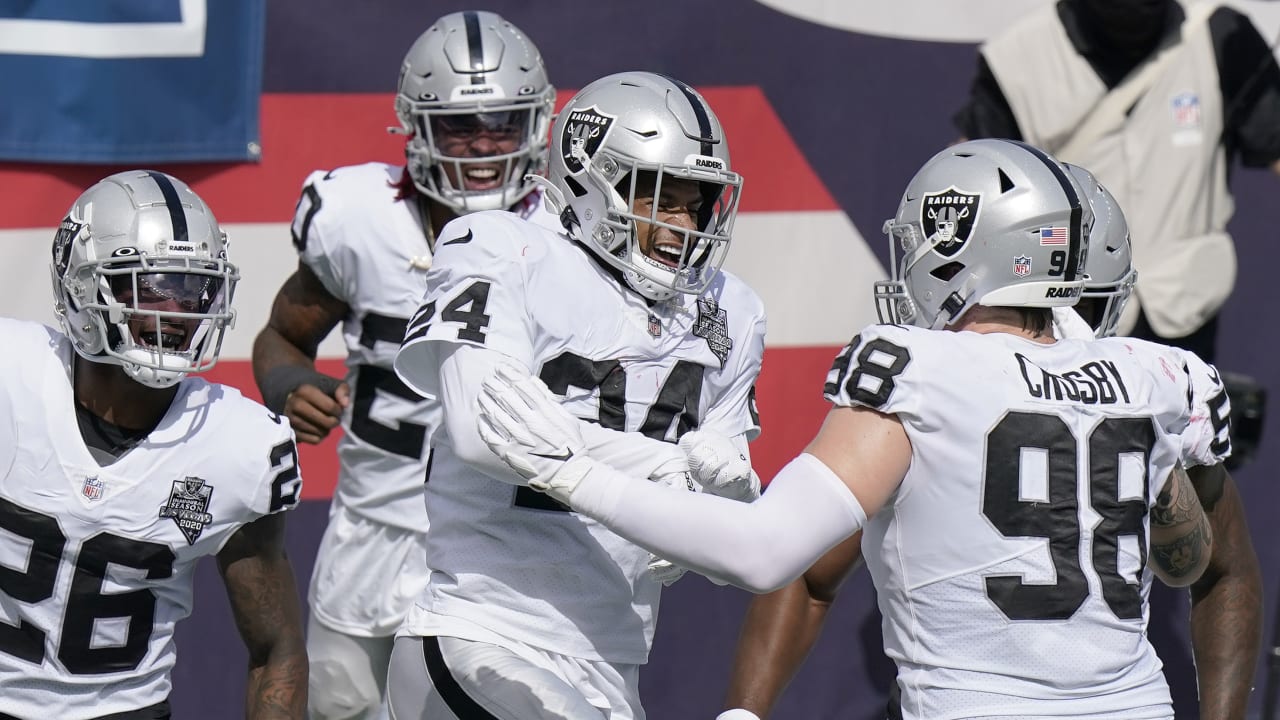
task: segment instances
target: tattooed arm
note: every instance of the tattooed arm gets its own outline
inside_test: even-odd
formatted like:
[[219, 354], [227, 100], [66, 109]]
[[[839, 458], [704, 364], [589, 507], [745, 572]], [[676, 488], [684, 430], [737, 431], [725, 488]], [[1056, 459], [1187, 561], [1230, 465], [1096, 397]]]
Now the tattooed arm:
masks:
[[1151, 552], [1149, 561], [1153, 571], [1164, 583], [1174, 587], [1187, 586], [1199, 579], [1207, 567], [1212, 543], [1212, 533], [1208, 520], [1187, 474], [1181, 466], [1177, 466], [1171, 473], [1151, 510]]
[[300, 605], [291, 567], [284, 548], [284, 513], [274, 513], [241, 527], [227, 543], [217, 557], [239, 633], [249, 652], [249, 674], [246, 695], [246, 717], [250, 720], [303, 719], [305, 711], [308, 667], [302, 628]]
[[1188, 470], [1197, 494], [1208, 515], [1215, 540], [1206, 571], [1191, 587], [1191, 627], [1200, 698], [1201, 719], [1206, 720], [1243, 720], [1260, 651], [1263, 623], [1262, 582], [1259, 564], [1249, 535], [1242, 503], [1234, 481], [1222, 465], [1193, 467]]

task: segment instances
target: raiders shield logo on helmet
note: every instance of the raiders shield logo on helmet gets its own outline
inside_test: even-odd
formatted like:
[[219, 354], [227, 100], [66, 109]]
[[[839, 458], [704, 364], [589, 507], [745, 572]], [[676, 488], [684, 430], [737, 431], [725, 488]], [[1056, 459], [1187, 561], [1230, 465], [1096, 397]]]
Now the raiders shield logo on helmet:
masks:
[[587, 165], [607, 136], [616, 117], [599, 111], [594, 105], [587, 108], [567, 110], [569, 117], [563, 128], [560, 144], [563, 159], [571, 174], [576, 175], [585, 171]]
[[945, 257], [953, 256], [961, 249], [970, 236], [980, 209], [981, 194], [966, 192], [952, 186], [940, 192], [934, 193], [925, 193], [922, 200], [921, 223], [926, 240], [932, 245], [934, 250]]
[[79, 235], [85, 224], [73, 222], [69, 216], [62, 222], [55, 236], [53, 247], [53, 265], [60, 276], [66, 272], [68, 266], [72, 244]]

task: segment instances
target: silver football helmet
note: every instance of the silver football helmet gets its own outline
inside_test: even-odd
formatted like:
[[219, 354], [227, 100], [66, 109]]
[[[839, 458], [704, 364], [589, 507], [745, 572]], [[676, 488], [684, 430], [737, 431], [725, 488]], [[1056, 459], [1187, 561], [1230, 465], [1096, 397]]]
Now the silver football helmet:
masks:
[[884, 230], [890, 239], [891, 279], [874, 285], [880, 321], [941, 329], [952, 323], [974, 305], [1021, 307], [1051, 307], [1075, 305], [1084, 285], [1088, 235], [1094, 216], [1082, 188], [1062, 164], [1036, 148], [1018, 142], [988, 139], [965, 142], [948, 148], [929, 159], [908, 184], [895, 217], [885, 222]]
[[[661, 302], [678, 294], [700, 294], [715, 278], [727, 255], [742, 182], [741, 176], [731, 170], [728, 145], [718, 118], [702, 96], [683, 82], [651, 72], [623, 72], [596, 80], [576, 94], [558, 114], [552, 133], [547, 201], [572, 236], [620, 271], [630, 287], [648, 299]], [[696, 182], [701, 199], [693, 228], [663, 221], [662, 188], [677, 186]], [[636, 223], [671, 231], [683, 244], [662, 249], [663, 262], [643, 252]], [[637, 198], [654, 198], [642, 215], [637, 212]]]
[[77, 353], [90, 361], [120, 365], [135, 381], [153, 388], [170, 387], [189, 373], [207, 370], [215, 365], [225, 330], [233, 326], [232, 296], [239, 277], [237, 268], [227, 260], [227, 240], [206, 203], [181, 181], [160, 172], [137, 170], [113, 174], [86, 190], [72, 205], [54, 238], [51, 266], [56, 312]]
[[1094, 222], [1088, 238], [1088, 253], [1085, 266], [1086, 278], [1077, 310], [1094, 329], [1096, 337], [1109, 337], [1115, 334], [1122, 312], [1133, 290], [1137, 274], [1132, 266], [1130, 239], [1127, 222], [1117, 202], [1110, 192], [1100, 185], [1091, 172], [1079, 166], [1064, 163], [1084, 192], [1094, 213]]
[[[406, 149], [407, 171], [416, 188], [426, 196], [445, 205], [459, 215], [482, 210], [507, 209], [529, 194], [536, 185], [524, 176], [545, 171], [547, 136], [556, 97], [538, 49], [519, 29], [493, 12], [467, 11], [444, 15], [422, 34], [409, 49], [401, 66], [395, 107], [401, 126], [391, 130], [409, 136]], [[490, 140], [482, 147], [476, 146], [482, 133]]]

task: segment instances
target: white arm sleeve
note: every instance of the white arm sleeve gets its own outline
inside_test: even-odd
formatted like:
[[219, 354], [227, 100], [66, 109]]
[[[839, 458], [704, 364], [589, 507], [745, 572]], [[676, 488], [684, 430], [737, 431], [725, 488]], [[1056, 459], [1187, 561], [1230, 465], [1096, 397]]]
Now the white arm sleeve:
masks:
[[[438, 397], [442, 410], [443, 441], [449, 444], [457, 457], [468, 465], [501, 482], [523, 485], [528, 483], [491, 451], [478, 434], [478, 399], [484, 380], [500, 365], [519, 365], [512, 358], [498, 351], [471, 345], [435, 342], [428, 345], [428, 351], [440, 354], [439, 363]], [[433, 437], [433, 443], [439, 439], [438, 431]]]
[[828, 550], [861, 528], [866, 519], [864, 510], [839, 477], [813, 455], [802, 453], [779, 472], [761, 498], [750, 504], [704, 494], [671, 492], [662, 486], [626, 476], [598, 462], [573, 491], [570, 501], [574, 509], [603, 523], [619, 535], [676, 564], [760, 594], [777, 590], [801, 575]]
[[638, 432], [627, 432], [609, 429], [595, 423], [583, 421], [581, 425], [582, 436], [590, 457], [609, 466], [627, 468], [629, 474], [648, 479], [674, 472], [685, 472], [689, 469], [685, 453], [675, 444], [653, 439]]

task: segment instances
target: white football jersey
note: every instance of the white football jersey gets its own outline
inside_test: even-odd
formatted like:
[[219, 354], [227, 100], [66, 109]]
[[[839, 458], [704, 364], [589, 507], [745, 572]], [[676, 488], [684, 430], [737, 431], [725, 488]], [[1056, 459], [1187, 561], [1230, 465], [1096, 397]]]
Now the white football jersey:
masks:
[[911, 468], [889, 502], [864, 528], [863, 553], [878, 592], [886, 653], [897, 662], [904, 718], [1053, 717], [1171, 718], [1169, 689], [1146, 633], [1151, 572], [1147, 569], [1149, 510], [1179, 457], [1180, 434], [1188, 423], [1189, 380], [1179, 355], [1166, 347], [1127, 338], [1042, 344], [1004, 333], [945, 332], [893, 326], [871, 326], [840, 353], [827, 379], [826, 396], [838, 406], [863, 406], [898, 416], [912, 444]]
[[[1192, 382], [1192, 412], [1188, 427], [1182, 434], [1182, 461], [1185, 467], [1218, 465], [1231, 454], [1229, 417], [1230, 413], [1229, 397], [1217, 370], [1194, 353], [1180, 348], [1169, 348], [1181, 356]], [[1094, 337], [1092, 328], [1070, 307], [1053, 309], [1055, 337], [1088, 340]]]
[[[539, 375], [574, 415], [618, 432], [606, 447], [591, 446], [591, 454], [630, 475], [646, 477], [659, 465], [681, 454], [674, 443], [681, 433], [698, 427], [754, 438], [758, 432], [752, 390], [762, 360], [765, 323], [761, 299], [736, 277], [723, 272], [703, 295], [650, 306], [578, 242], [507, 213], [473, 213], [449, 224], [439, 241], [424, 307], [412, 321], [396, 367], [409, 382], [430, 397], [438, 374], [433, 343], [478, 345], [505, 354]], [[513, 472], [510, 483], [496, 480], [459, 461], [440, 423], [432, 423], [433, 460], [426, 495], [432, 522], [426, 539], [432, 574], [427, 595], [410, 614], [406, 629], [415, 634], [448, 634], [449, 617], [555, 653], [608, 662], [643, 663], [647, 659], [661, 586], [648, 574], [649, 553], [525, 486]]]
[[193, 574], [199, 558], [216, 554], [243, 524], [296, 505], [301, 486], [294, 439], [287, 421], [228, 387], [193, 378], [184, 379], [166, 416], [149, 436], [106, 468], [94, 462], [79, 430], [70, 380], [72, 349], [63, 334], [37, 324], [0, 319], [0, 341], [9, 351], [0, 358], [0, 591], [0, 711], [20, 716], [80, 720], [147, 707], [167, 699], [175, 656], [174, 626], [191, 612]]
[[[416, 194], [401, 198], [399, 184], [404, 168], [377, 162], [312, 173], [305, 182], [290, 230], [301, 261], [311, 269], [331, 295], [347, 304], [350, 310], [341, 327], [347, 353], [347, 380], [352, 390], [352, 401], [341, 422], [344, 432], [338, 444], [339, 481], [334, 494], [351, 511], [392, 526], [421, 532], [426, 525], [421, 494], [426, 471], [425, 410], [422, 399], [399, 380], [391, 366], [409, 320], [425, 293], [425, 276], [432, 259]], [[526, 215], [543, 215], [539, 194], [533, 194], [514, 209]]]

